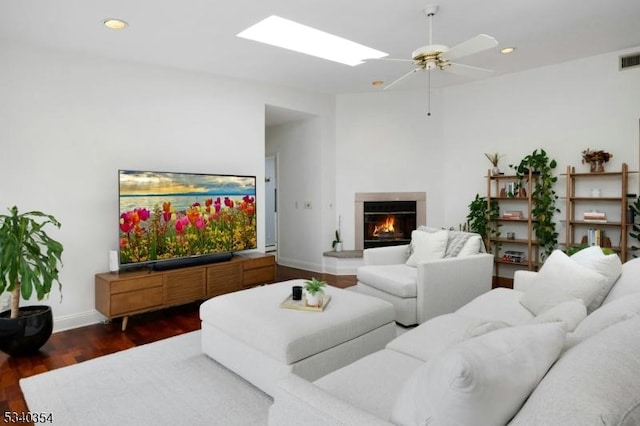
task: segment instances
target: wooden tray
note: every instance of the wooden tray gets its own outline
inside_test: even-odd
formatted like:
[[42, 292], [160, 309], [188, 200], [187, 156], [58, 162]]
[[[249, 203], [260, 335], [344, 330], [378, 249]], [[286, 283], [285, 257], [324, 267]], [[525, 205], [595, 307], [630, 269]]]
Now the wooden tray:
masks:
[[322, 312], [328, 304], [331, 299], [331, 295], [324, 294], [322, 302], [319, 307], [315, 306], [311, 306], [307, 305], [303, 295], [302, 300], [293, 300], [291, 294], [280, 304], [280, 308], [299, 310], [305, 311]]

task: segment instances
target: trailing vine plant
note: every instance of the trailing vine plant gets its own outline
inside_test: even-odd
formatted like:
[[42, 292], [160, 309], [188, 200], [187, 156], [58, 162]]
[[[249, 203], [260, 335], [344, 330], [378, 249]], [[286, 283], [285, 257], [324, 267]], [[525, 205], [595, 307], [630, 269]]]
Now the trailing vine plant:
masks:
[[550, 159], [544, 149], [536, 150], [524, 157], [518, 165], [510, 165], [515, 171], [517, 179], [521, 182], [527, 178], [530, 170], [536, 175], [531, 196], [532, 198], [532, 208], [531, 215], [534, 220], [533, 225], [533, 230], [537, 240], [543, 250], [541, 254], [542, 260], [552, 253], [558, 244], [558, 235], [554, 218], [555, 213], [560, 211], [555, 204], [558, 197], [554, 189], [554, 185], [558, 178], [552, 174], [557, 165], [556, 160]]
[[[632, 231], [629, 235], [634, 238], [640, 243], [640, 225], [633, 222]], [[640, 216], [640, 197], [638, 197], [633, 204], [629, 204], [629, 208], [634, 212], [634, 216]], [[640, 247], [636, 246], [637, 245], [632, 245], [630, 250], [635, 252], [640, 250]], [[639, 257], [635, 254], [633, 254], [633, 257]]]
[[485, 241], [485, 246], [490, 248], [490, 239], [499, 237], [500, 234], [498, 228], [497, 220], [499, 217], [499, 203], [495, 200], [491, 200], [490, 206], [489, 206], [485, 197], [481, 197], [477, 193], [475, 198], [469, 205], [469, 212], [467, 216], [467, 229], [471, 232], [479, 233]]

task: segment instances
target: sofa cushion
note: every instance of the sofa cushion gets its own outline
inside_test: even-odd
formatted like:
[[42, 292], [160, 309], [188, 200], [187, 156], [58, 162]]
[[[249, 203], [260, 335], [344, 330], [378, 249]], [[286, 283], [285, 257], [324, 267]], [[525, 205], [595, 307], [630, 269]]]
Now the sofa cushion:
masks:
[[571, 260], [566, 254], [559, 250], [555, 250], [547, 259], [535, 278], [533, 284], [526, 289], [522, 296], [520, 303], [534, 314], [538, 315], [563, 302], [578, 298], [582, 299], [587, 308], [588, 313], [597, 308], [591, 305], [595, 298], [606, 285], [606, 278], [600, 274]]
[[510, 426], [525, 426], [610, 425], [630, 426], [640, 424], [640, 337], [640, 317], [636, 316], [612, 326], [595, 335], [566, 352], [549, 371], [533, 392], [528, 400], [510, 424]]
[[451, 313], [432, 318], [413, 329], [403, 334], [387, 344], [386, 348], [397, 351], [422, 360], [427, 361], [455, 344], [499, 328], [509, 326], [504, 322], [487, 320], [469, 317], [455, 313]]
[[606, 283], [599, 290], [592, 302], [593, 309], [597, 309], [602, 303], [605, 298], [622, 273], [622, 264], [620, 258], [617, 254], [613, 254], [605, 255], [599, 246], [593, 246], [579, 251], [570, 257], [574, 262], [598, 272], [606, 278]]
[[640, 280], [636, 277], [640, 276], [640, 257], [626, 262], [622, 266], [622, 274], [609, 293], [603, 303], [605, 304], [624, 296], [634, 293], [640, 292]]
[[395, 264], [393, 265], [370, 265], [362, 266], [357, 269], [357, 280], [379, 290], [405, 298], [415, 298], [417, 294], [416, 284], [417, 278], [417, 269], [403, 264]]
[[412, 233], [412, 239], [411, 244], [413, 251], [406, 263], [409, 266], [416, 267], [419, 263], [443, 258], [446, 250], [448, 239], [448, 230], [440, 230], [436, 232], [426, 232], [415, 230]]
[[549, 323], [558, 322], [562, 324], [566, 331], [571, 332], [585, 319], [587, 315], [585, 306], [581, 299], [574, 299], [559, 304], [535, 317], [531, 321], [531, 323]]
[[480, 235], [472, 235], [464, 244], [458, 253], [456, 257], [462, 257], [474, 255], [482, 252], [483, 243], [482, 239]]
[[396, 399], [391, 418], [392, 423], [403, 425], [505, 425], [519, 409], [530, 393], [557, 358], [564, 342], [565, 331], [558, 324], [538, 324], [503, 328], [463, 342], [444, 352], [419, 368], [408, 380]]
[[632, 317], [640, 314], [640, 292], [623, 298], [618, 299], [601, 307], [592, 313], [583, 321], [578, 325], [574, 332], [567, 335], [567, 341], [566, 346], [571, 347], [587, 339], [608, 327]]
[[520, 304], [520, 299], [523, 293], [518, 291], [505, 288], [496, 288], [479, 296], [456, 311], [456, 313], [473, 318], [483, 319], [489, 321], [504, 322], [510, 325], [516, 325], [523, 324], [533, 319], [534, 315]]
[[[347, 366], [337, 370], [315, 381], [314, 384], [330, 393], [338, 398], [375, 415], [384, 420], [389, 419], [396, 396], [409, 376], [424, 363], [419, 360], [397, 352], [384, 349], [367, 356]], [[304, 419], [300, 419], [300, 424], [304, 424]]]

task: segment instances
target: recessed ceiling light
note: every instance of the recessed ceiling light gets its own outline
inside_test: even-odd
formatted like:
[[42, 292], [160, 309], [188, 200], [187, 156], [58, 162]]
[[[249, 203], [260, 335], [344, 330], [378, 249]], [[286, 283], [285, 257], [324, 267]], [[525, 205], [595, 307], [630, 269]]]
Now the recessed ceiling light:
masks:
[[372, 82], [372, 85], [376, 87], [378, 87], [384, 85], [384, 82], [380, 80], [376, 80]]
[[517, 49], [514, 47], [507, 47], [500, 50], [501, 55], [502, 54], [508, 54], [512, 53]]
[[128, 23], [123, 20], [114, 18], [108, 18], [110, 19], [105, 19], [103, 22], [104, 26], [110, 29], [116, 30], [120, 30], [124, 29], [128, 27]]
[[314, 56], [352, 66], [361, 64], [365, 59], [374, 58], [381, 58], [389, 54], [365, 46], [355, 42], [274, 15], [267, 18], [237, 34], [238, 37], [244, 38]]

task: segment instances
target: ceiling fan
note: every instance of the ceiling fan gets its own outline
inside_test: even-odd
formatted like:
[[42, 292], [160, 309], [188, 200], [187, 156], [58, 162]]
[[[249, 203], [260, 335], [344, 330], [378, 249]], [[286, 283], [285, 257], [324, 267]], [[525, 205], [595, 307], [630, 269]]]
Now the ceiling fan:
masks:
[[432, 69], [438, 69], [446, 72], [473, 77], [481, 77], [489, 74], [493, 72], [492, 70], [456, 63], [450, 61], [466, 56], [471, 55], [494, 47], [498, 45], [497, 39], [485, 34], [480, 34], [468, 40], [450, 48], [448, 46], [432, 43], [432, 19], [439, 9], [439, 5], [429, 5], [425, 7], [424, 12], [428, 19], [429, 27], [429, 44], [421, 47], [413, 51], [411, 59], [401, 59], [381, 58], [376, 60], [412, 62], [416, 67], [384, 87], [384, 90], [391, 88], [406, 78], [420, 71], [427, 70], [428, 96], [428, 115], [431, 115], [430, 110], [430, 74]]

